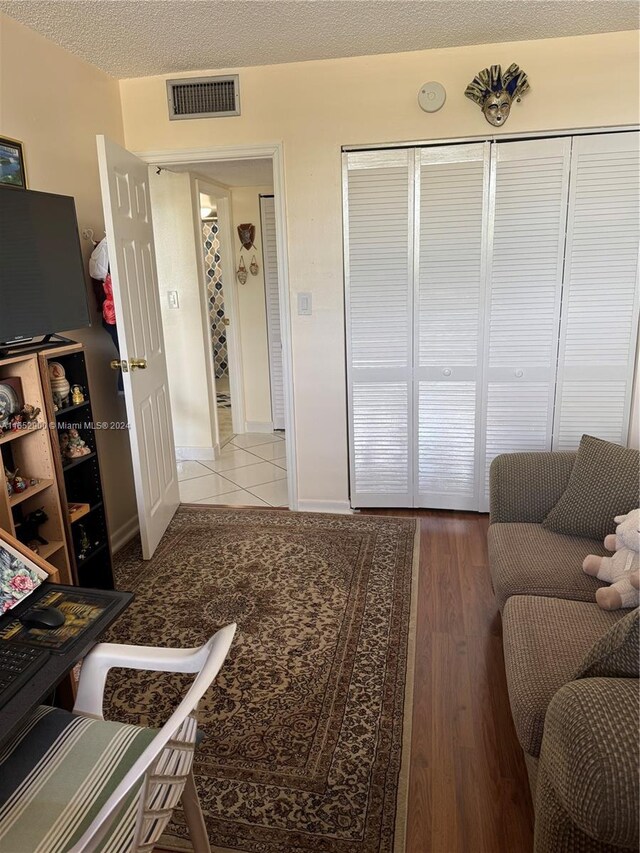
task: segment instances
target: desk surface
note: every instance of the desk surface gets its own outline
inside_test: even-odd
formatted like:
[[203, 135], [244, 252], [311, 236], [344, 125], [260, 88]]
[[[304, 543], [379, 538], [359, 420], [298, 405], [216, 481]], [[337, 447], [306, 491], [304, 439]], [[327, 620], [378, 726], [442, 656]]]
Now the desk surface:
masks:
[[[93, 624], [86, 628], [69, 649], [64, 653], [49, 652], [49, 659], [20, 690], [9, 699], [0, 709], [0, 746], [10, 737], [23, 718], [55, 689], [78, 661], [85, 657], [98, 640], [99, 636], [112, 624], [130, 603], [133, 597], [133, 593], [110, 590], [92, 590], [86, 592], [96, 593], [111, 600], [112, 604]], [[20, 616], [22, 612], [37, 603], [48, 589], [63, 590], [64, 586], [56, 584], [45, 584], [13, 610], [0, 618], [0, 628], [9, 620]]]

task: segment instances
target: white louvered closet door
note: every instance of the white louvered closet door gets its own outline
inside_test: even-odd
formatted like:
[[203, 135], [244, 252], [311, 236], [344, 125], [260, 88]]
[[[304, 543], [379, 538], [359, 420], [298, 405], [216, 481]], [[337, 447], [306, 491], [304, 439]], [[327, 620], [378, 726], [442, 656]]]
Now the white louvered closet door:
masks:
[[404, 150], [379, 152], [354, 152], [346, 154], [344, 231], [346, 276], [347, 343], [351, 500], [354, 507], [381, 506], [413, 506], [412, 352], [412, 326], [414, 151]]
[[415, 506], [458, 509], [477, 509], [477, 437], [482, 416], [480, 388], [483, 352], [482, 315], [486, 266], [486, 230], [490, 147], [488, 143], [427, 148], [417, 152], [419, 171], [416, 192], [416, 262], [414, 407], [417, 417], [417, 477]]
[[482, 455], [480, 472], [479, 509], [488, 510], [488, 471], [492, 459], [502, 452], [551, 450], [567, 204], [571, 139], [560, 139], [494, 143], [492, 150], [489, 225], [489, 262], [486, 313], [484, 428], [482, 438]]
[[584, 432], [613, 442], [625, 444], [627, 440], [638, 320], [638, 285], [639, 203], [639, 136], [637, 132], [574, 137], [573, 145], [559, 365], [554, 433], [554, 450], [576, 449]]
[[277, 245], [274, 196], [260, 196], [260, 203], [266, 309], [272, 418], [273, 428], [277, 430], [285, 429], [283, 364], [277, 255]]

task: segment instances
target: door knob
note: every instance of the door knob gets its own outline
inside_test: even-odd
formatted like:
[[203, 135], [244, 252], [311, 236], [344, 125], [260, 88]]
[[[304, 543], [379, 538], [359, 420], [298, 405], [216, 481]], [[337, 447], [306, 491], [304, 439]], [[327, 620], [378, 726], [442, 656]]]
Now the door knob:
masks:
[[144, 359], [138, 359], [132, 358], [130, 361], [130, 366], [131, 370], [140, 369], [147, 369], [147, 361]]
[[128, 372], [129, 369], [127, 360], [121, 360], [115, 359], [110, 361], [110, 368], [113, 370], [117, 370], [121, 369], [123, 373]]
[[223, 324], [226, 326], [228, 326], [230, 324], [230, 320], [229, 319], [225, 317], [223, 320]]

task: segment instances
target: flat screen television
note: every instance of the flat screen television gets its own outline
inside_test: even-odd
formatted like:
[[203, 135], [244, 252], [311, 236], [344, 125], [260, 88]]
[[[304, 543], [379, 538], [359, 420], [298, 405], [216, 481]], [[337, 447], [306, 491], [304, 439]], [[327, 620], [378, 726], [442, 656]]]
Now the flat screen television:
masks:
[[27, 190], [0, 188], [0, 343], [13, 343], [90, 325], [83, 260], [81, 253], [74, 199], [66, 196]]

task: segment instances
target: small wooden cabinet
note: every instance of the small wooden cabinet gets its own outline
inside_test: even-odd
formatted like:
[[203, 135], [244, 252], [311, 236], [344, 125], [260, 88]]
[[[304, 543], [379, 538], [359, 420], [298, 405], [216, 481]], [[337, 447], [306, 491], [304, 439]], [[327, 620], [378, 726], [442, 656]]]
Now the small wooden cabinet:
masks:
[[[18, 379], [23, 403], [28, 403], [41, 410], [37, 419], [22, 428], [0, 434], [0, 454], [2, 458], [2, 468], [0, 480], [0, 527], [19, 540], [25, 539], [25, 524], [32, 513], [42, 509], [48, 519], [37, 528], [38, 535], [46, 542], [37, 542], [37, 554], [56, 568], [63, 583], [73, 583], [75, 579], [70, 559], [66, 526], [58, 485], [57, 465], [49, 428], [47, 402], [40, 376], [38, 357], [34, 353], [0, 359], [0, 383], [6, 380]], [[33, 481], [24, 491], [9, 493], [4, 471], [16, 472], [28, 482]]]
[[[93, 416], [90, 385], [84, 349], [80, 343], [40, 351], [38, 358], [48, 420], [52, 426], [51, 437], [56, 478], [61, 502], [72, 573], [75, 582], [82, 586], [107, 589], [113, 589], [112, 558], [96, 438], [96, 425]], [[84, 398], [81, 402], [55, 400], [50, 375], [50, 366], [53, 361], [63, 366], [69, 386], [79, 385]], [[85, 455], [70, 459], [64, 457], [61, 451], [60, 437], [72, 429], [77, 431], [89, 452]]]

